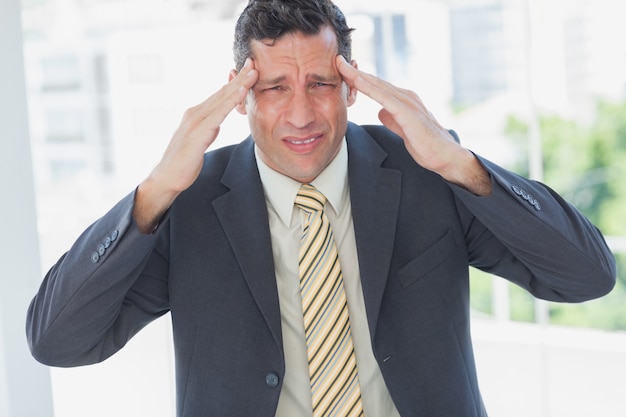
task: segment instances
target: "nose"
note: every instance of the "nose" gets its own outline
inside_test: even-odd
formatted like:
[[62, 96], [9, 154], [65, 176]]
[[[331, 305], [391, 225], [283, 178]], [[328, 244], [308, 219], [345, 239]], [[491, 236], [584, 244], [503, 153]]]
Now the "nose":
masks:
[[292, 92], [290, 100], [287, 104], [286, 115], [286, 121], [293, 126], [297, 128], [304, 128], [314, 121], [315, 117], [315, 111], [312, 99], [306, 91], [302, 90], [296, 90]]

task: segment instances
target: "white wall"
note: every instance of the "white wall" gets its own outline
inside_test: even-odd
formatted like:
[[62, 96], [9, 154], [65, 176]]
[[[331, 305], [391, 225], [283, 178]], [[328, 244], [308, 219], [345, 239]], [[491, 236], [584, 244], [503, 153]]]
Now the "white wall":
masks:
[[582, 329], [577, 329], [521, 323], [473, 320], [474, 345], [481, 391], [490, 416], [521, 417], [624, 417], [626, 413], [626, 334]]
[[34, 192], [28, 130], [22, 48], [20, 0], [2, 0], [0, 4], [0, 50], [3, 54], [0, 69], [0, 152], [1, 157], [0, 168], [0, 247], [0, 417], [41, 417], [52, 416], [50, 382], [48, 370], [34, 363], [28, 352], [24, 329], [25, 312], [29, 301], [40, 278], [39, 254], [36, 224]]

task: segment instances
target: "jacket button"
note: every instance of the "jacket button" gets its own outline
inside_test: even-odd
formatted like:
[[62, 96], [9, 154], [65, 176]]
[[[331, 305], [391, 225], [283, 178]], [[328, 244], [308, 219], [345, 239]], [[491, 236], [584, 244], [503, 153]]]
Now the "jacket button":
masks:
[[540, 203], [536, 200], [534, 200], [532, 204], [535, 208], [537, 211], [541, 211], [541, 207]]
[[94, 251], [91, 256], [91, 262], [95, 264], [96, 262], [97, 264], [100, 258], [100, 255], [96, 252]]
[[273, 388], [277, 387], [279, 383], [279, 378], [277, 374], [272, 372], [271, 372], [266, 375], [265, 381], [268, 387]]

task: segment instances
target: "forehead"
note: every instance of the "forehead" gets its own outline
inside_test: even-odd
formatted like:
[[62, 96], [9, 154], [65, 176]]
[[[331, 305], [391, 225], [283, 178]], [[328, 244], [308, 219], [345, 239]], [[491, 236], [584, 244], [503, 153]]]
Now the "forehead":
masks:
[[254, 61], [261, 78], [265, 78], [265, 75], [295, 70], [309, 72], [324, 71], [335, 71], [335, 58], [338, 52], [338, 45], [336, 35], [330, 27], [324, 26], [318, 34], [310, 35], [297, 32], [287, 34], [275, 40], [251, 41], [251, 50]]

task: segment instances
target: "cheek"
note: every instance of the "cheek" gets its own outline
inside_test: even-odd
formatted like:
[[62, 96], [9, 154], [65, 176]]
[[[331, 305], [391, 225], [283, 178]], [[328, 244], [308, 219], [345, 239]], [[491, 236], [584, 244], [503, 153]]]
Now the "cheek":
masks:
[[347, 102], [345, 97], [339, 92], [325, 97], [323, 97], [318, 99], [316, 105], [317, 109], [323, 113], [328, 120], [341, 119], [346, 118], [347, 110]]
[[276, 109], [273, 105], [268, 105], [262, 101], [250, 100], [247, 107], [247, 116], [251, 132], [256, 140], [263, 140], [263, 138], [271, 135], [272, 125], [275, 124], [276, 117]]

